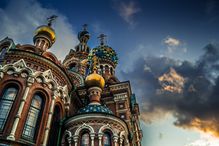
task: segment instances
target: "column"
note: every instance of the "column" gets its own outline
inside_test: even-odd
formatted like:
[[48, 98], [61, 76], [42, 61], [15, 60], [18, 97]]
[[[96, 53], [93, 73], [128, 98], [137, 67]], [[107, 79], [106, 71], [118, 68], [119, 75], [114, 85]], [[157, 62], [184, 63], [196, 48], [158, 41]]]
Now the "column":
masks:
[[103, 133], [99, 133], [98, 136], [99, 142], [99, 146], [102, 146], [102, 139]]
[[68, 145], [71, 146], [72, 146], [72, 137], [68, 137], [67, 139], [68, 141]]
[[122, 144], [124, 140], [124, 138], [122, 137], [120, 137], [120, 146], [122, 146]]
[[76, 146], [78, 145], [78, 135], [74, 135], [76, 136], [73, 136], [73, 138], [75, 145]]
[[30, 86], [33, 84], [31, 83], [27, 83], [27, 86], [24, 93], [23, 97], [22, 97], [20, 105], [17, 113], [15, 117], [14, 123], [13, 124], [12, 129], [9, 135], [8, 137], [7, 135], [7, 139], [9, 140], [13, 140], [14, 142], [15, 138], [15, 134], [18, 124], [20, 120], [23, 109], [26, 102], [27, 97], [30, 89]]
[[51, 124], [52, 117], [55, 103], [55, 97], [56, 99], [55, 95], [53, 95], [51, 104], [49, 112], [48, 119], [45, 131], [45, 133], [42, 146], [46, 146], [48, 138], [48, 136]]
[[91, 139], [91, 146], [94, 146], [94, 143], [95, 133], [91, 133], [90, 135]]
[[119, 138], [116, 134], [114, 137], [113, 135], [114, 146], [118, 146], [118, 140]]

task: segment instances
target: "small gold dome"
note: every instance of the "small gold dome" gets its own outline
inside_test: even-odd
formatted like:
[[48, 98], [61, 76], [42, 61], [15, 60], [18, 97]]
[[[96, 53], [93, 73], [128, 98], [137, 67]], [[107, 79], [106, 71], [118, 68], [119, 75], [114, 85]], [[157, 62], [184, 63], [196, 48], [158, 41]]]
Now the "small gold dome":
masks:
[[85, 84], [88, 88], [91, 87], [100, 87], [102, 90], [104, 88], [105, 82], [104, 78], [100, 75], [94, 72], [94, 73], [91, 74], [87, 76], [85, 80]]
[[52, 43], [54, 43], [56, 39], [56, 35], [54, 30], [49, 26], [44, 25], [39, 27], [35, 30], [35, 36], [42, 34], [44, 34], [48, 36], [51, 40]]

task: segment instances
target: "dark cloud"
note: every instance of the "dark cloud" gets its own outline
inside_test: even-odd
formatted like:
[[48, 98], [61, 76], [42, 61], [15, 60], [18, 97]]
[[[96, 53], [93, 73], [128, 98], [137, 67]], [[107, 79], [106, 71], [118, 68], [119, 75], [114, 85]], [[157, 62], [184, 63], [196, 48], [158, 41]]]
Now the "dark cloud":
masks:
[[135, 91], [139, 97], [142, 117], [147, 122], [153, 122], [156, 118], [161, 117], [167, 113], [172, 113], [177, 119], [174, 124], [181, 127], [188, 128], [196, 128], [206, 132], [210, 132], [218, 136], [219, 136], [219, 99], [219, 47], [216, 45], [210, 44], [205, 47], [205, 53], [197, 62], [181, 61], [176, 60], [165, 57], [155, 57], [139, 58], [135, 63], [133, 70], [129, 72], [123, 72], [122, 75], [130, 79]]

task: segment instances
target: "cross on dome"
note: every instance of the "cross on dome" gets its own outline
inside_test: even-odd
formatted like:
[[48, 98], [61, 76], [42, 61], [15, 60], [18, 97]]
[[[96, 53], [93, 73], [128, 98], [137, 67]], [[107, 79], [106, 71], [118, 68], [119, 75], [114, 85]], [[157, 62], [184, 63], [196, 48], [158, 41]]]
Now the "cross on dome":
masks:
[[99, 34], [101, 35], [97, 38], [100, 40], [100, 45], [102, 46], [106, 43], [106, 39], [107, 35], [103, 34]]
[[50, 16], [48, 19], [47, 17], [48, 25], [49, 26], [51, 27], [52, 26], [52, 22], [55, 20], [57, 20], [55, 19], [59, 16], [54, 15]]

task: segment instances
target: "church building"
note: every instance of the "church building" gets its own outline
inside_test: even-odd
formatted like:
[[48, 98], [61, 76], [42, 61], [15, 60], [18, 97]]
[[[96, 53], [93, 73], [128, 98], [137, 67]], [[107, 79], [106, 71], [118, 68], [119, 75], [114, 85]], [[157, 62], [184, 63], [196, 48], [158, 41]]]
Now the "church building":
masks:
[[74, 49], [70, 49], [62, 63], [52, 52], [48, 51], [56, 41], [56, 35], [55, 31], [52, 27], [52, 21], [55, 17], [50, 17], [47, 25], [43, 25], [36, 28], [33, 38], [33, 44], [15, 44], [13, 39], [7, 37], [0, 41], [0, 146], [141, 146], [142, 132], [140, 127], [139, 118], [140, 114], [139, 110], [139, 106], [136, 100], [135, 94], [132, 93], [131, 86], [129, 81], [120, 81], [116, 76], [115, 72], [118, 62], [117, 54], [113, 48], [106, 44], [104, 33], [99, 36], [100, 42], [95, 48], [89, 48], [88, 43], [90, 35], [85, 24], [82, 29], [78, 34], [79, 43]]

